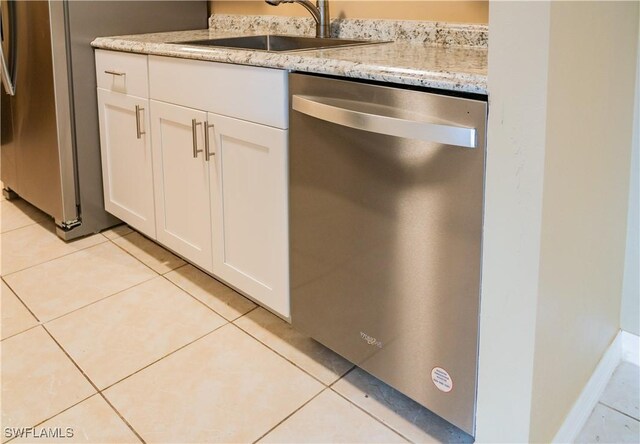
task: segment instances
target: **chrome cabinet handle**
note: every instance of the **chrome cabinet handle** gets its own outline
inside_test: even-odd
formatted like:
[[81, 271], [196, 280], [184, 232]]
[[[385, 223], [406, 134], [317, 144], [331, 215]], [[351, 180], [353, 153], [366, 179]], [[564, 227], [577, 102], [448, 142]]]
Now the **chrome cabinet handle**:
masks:
[[209, 129], [214, 128], [214, 124], [209, 124], [208, 121], [204, 121], [204, 129], [205, 151], [205, 160], [208, 161], [210, 157], [215, 155], [215, 152], [211, 152], [210, 147]]
[[197, 127], [202, 124], [200, 123], [202, 122], [197, 122], [197, 119], [192, 119], [192, 138], [193, 154], [193, 158], [197, 158], [198, 154], [198, 153], [202, 152], [202, 150], [197, 148]]
[[361, 102], [355, 101], [298, 95], [294, 95], [292, 99], [292, 108], [301, 113], [322, 120], [344, 126], [385, 135], [400, 137], [469, 148], [477, 148], [477, 130], [473, 128], [407, 119], [384, 115], [370, 113], [371, 106]]
[[104, 71], [107, 75], [108, 74], [116, 76], [124, 76], [127, 74], [123, 72], [121, 72], [110, 70], [106, 70]]
[[146, 134], [146, 132], [141, 130], [140, 113], [140, 111], [144, 111], [144, 108], [140, 107], [139, 105], [135, 105], [135, 109], [136, 127], [136, 133], [137, 139], [141, 139], [142, 135]]

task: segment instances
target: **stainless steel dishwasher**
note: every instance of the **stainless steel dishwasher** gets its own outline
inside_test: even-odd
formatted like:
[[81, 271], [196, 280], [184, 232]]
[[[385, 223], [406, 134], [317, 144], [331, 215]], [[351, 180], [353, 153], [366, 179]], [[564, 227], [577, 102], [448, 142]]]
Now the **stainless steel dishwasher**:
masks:
[[290, 238], [292, 325], [307, 334], [468, 433], [474, 435], [476, 397], [485, 149], [486, 101], [310, 75], [294, 73], [290, 75]]

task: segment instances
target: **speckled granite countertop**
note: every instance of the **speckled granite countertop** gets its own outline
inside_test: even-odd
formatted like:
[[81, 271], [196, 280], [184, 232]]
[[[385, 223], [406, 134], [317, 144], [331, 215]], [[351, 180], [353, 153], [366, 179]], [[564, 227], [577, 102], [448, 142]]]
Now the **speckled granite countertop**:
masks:
[[[296, 18], [293, 24], [289, 18], [287, 23], [263, 23], [247, 17], [233, 18], [223, 16], [210, 19], [211, 29], [97, 38], [92, 44], [95, 48], [156, 55], [275, 68], [372, 80], [481, 94], [487, 94], [486, 83], [487, 63], [486, 32], [473, 25], [470, 33], [466, 25], [434, 25], [427, 28], [414, 29], [402, 22], [403, 26], [386, 26], [385, 21], [370, 21], [354, 33], [354, 21], [332, 22], [333, 34], [346, 38], [361, 38], [370, 39], [374, 36], [397, 40], [391, 43], [282, 53], [235, 49], [191, 46], [172, 42], [269, 33], [307, 35], [311, 32], [312, 22]], [[348, 32], [336, 32], [336, 27], [340, 27]]]

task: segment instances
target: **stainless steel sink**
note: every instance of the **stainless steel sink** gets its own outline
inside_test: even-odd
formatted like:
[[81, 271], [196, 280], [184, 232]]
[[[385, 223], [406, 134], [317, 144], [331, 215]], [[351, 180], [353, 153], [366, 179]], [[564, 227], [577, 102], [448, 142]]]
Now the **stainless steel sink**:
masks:
[[266, 51], [275, 52], [296, 51], [362, 45], [382, 43], [387, 43], [381, 41], [353, 40], [334, 38], [325, 38], [279, 35], [257, 35], [255, 36], [247, 36], [176, 42], [174, 43], [181, 44], [203, 46]]

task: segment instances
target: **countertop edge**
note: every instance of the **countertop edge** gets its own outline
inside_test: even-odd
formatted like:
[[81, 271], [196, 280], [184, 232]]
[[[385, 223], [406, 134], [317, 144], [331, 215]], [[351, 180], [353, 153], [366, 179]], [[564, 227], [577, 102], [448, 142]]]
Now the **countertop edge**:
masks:
[[303, 53], [267, 53], [260, 51], [240, 50], [220, 48], [188, 52], [176, 48], [176, 45], [168, 43], [150, 43], [110, 37], [98, 37], [91, 44], [93, 48], [125, 52], [161, 56], [271, 68], [330, 75], [358, 79], [379, 81], [392, 83], [483, 95], [487, 95], [486, 76], [464, 73], [417, 70], [406, 70], [369, 64], [328, 58], [322, 59], [322, 63], [318, 63], [318, 58], [312, 55], [318, 51], [309, 51], [307, 56]]

